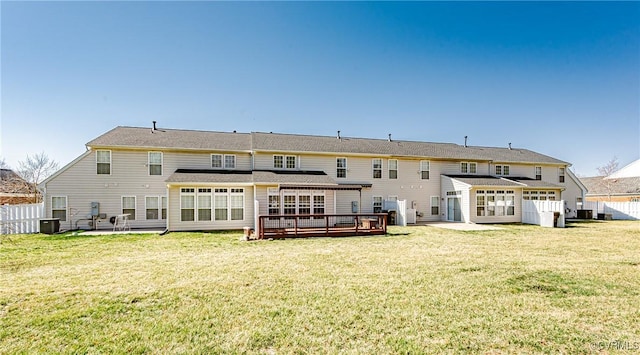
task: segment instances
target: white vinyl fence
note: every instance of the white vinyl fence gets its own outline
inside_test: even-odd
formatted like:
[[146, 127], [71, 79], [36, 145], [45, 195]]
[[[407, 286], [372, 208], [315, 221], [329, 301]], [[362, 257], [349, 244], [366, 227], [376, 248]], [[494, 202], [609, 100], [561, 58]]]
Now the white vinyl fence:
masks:
[[35, 233], [39, 233], [39, 219], [44, 217], [44, 206], [43, 202], [38, 204], [10, 205], [4, 205], [0, 206], [0, 234], [12, 234]]
[[559, 213], [559, 217], [557, 221], [557, 227], [564, 227], [564, 221], [565, 205], [563, 200], [559, 201], [554, 201], [526, 200], [522, 200], [522, 223], [528, 224], [532, 224], [549, 227], [554, 227], [554, 213]]
[[591, 201], [585, 201], [583, 204], [583, 209], [592, 210], [594, 219], [599, 213], [611, 214], [613, 219], [622, 220], [636, 220], [640, 219], [640, 202], [613, 202]]

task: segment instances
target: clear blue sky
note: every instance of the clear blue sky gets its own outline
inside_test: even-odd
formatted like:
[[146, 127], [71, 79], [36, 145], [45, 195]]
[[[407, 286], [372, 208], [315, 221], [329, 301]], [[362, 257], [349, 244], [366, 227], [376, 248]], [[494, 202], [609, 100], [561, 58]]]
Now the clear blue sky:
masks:
[[577, 174], [590, 175], [616, 155], [622, 166], [640, 157], [640, 2], [430, 2], [422, 3], [370, 2], [345, 3], [113, 2], [1, 2], [1, 155], [13, 167], [28, 154], [44, 151], [63, 166], [85, 151], [84, 144], [117, 125], [148, 126], [156, 119], [161, 127], [224, 131], [270, 131], [288, 133], [334, 135], [338, 129], [346, 136], [386, 138], [389, 132], [396, 139], [462, 143], [466, 134], [471, 145], [524, 147], [571, 162]]

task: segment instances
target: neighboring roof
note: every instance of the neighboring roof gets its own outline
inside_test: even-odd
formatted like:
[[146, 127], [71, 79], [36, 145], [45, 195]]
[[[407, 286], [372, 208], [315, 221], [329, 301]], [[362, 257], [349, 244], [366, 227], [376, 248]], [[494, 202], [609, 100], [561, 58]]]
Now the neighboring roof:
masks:
[[0, 169], [0, 193], [11, 194], [27, 194], [32, 192], [32, 189], [27, 181], [10, 169]]
[[617, 178], [621, 178], [640, 177], [640, 158], [624, 167], [613, 173], [608, 177], [608, 179]]
[[640, 195], [640, 177], [635, 177], [612, 179], [605, 179], [601, 176], [596, 177], [586, 177], [580, 178], [583, 184], [587, 187], [588, 191], [587, 196], [600, 195]]
[[524, 185], [531, 188], [545, 188], [560, 189], [564, 189], [564, 187], [559, 185], [544, 181], [526, 177], [505, 177], [505, 178], [516, 182]]
[[226, 151], [251, 151], [251, 135], [246, 133], [235, 133], [169, 129], [160, 129], [154, 130], [150, 128], [130, 127], [119, 126], [87, 143], [87, 146], [94, 147], [151, 148], [161, 148]]
[[168, 183], [249, 183], [274, 184], [298, 184], [305, 185], [310, 184], [328, 186], [339, 185], [323, 171], [291, 171], [269, 170], [256, 170], [252, 171], [204, 169], [178, 169], [165, 181]]
[[157, 129], [119, 126], [87, 143], [87, 146], [97, 148], [104, 147], [174, 149], [217, 151], [248, 151], [330, 153], [335, 154], [356, 154], [398, 156], [424, 158], [487, 161], [502, 163], [534, 163], [565, 164], [569, 163], [526, 149], [491, 147], [466, 146], [450, 143], [439, 143], [362, 138], [319, 136], [254, 132], [250, 133], [220, 132], [168, 129]]

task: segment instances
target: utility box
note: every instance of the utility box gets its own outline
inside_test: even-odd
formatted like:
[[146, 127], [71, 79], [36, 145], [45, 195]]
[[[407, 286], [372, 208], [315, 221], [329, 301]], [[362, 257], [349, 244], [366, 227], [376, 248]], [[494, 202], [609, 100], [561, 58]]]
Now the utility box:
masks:
[[593, 211], [589, 209], [578, 209], [577, 212], [577, 218], [580, 219], [593, 219]]
[[60, 222], [59, 218], [48, 218], [44, 219], [40, 219], [39, 221], [40, 233], [49, 234], [54, 234], [59, 232], [60, 226]]
[[91, 215], [92, 217], [96, 217], [99, 216], [100, 212], [100, 203], [98, 202], [91, 202]]

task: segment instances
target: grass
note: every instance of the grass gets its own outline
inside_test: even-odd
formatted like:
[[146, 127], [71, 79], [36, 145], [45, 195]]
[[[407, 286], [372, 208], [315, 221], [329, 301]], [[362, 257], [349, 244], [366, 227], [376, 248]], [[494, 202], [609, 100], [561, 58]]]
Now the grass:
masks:
[[640, 223], [629, 221], [570, 223], [570, 228], [553, 229], [511, 224], [499, 231], [460, 232], [430, 227], [391, 227], [388, 236], [245, 242], [238, 241], [241, 233], [172, 233], [165, 236], [143, 235], [81, 237], [73, 235], [18, 235], [0, 243], [0, 353], [439, 353], [443, 352], [536, 353], [586, 353], [594, 350], [619, 351], [621, 346], [605, 348], [612, 341], [632, 348], [640, 342]]

